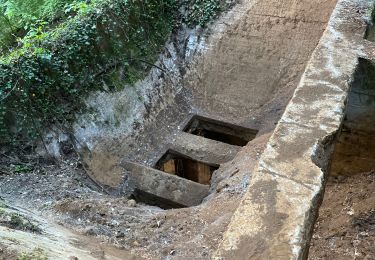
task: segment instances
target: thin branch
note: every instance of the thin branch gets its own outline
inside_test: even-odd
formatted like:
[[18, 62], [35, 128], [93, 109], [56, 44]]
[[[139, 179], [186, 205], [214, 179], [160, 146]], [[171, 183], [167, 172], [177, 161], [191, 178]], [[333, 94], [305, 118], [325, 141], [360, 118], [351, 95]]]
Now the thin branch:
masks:
[[134, 59], [132, 60], [136, 60], [144, 63], [149, 65], [153, 67], [155, 67], [164, 72], [168, 74], [168, 72], [164, 69], [157, 65], [151, 63], [147, 61], [140, 59]]
[[110, 70], [116, 68], [116, 66], [120, 64], [122, 62], [116, 62], [114, 63], [113, 63], [105, 67], [105, 68], [94, 75], [94, 78], [96, 78], [104, 74]]
[[17, 88], [17, 86], [19, 82], [19, 81], [18, 79], [14, 86], [5, 96], [6, 97], [3, 97], [0, 101], [1, 102], [2, 102], [9, 97], [12, 91]]
[[[94, 78], [96, 78], [106, 73], [110, 70], [116, 68], [119, 64], [120, 66], [121, 62], [116, 62], [109, 65], [105, 68], [94, 75]], [[157, 68], [167, 74], [169, 73], [164, 69], [159, 66], [145, 60], [133, 58], [131, 58], [130, 61], [138, 61], [146, 64], [153, 67]]]

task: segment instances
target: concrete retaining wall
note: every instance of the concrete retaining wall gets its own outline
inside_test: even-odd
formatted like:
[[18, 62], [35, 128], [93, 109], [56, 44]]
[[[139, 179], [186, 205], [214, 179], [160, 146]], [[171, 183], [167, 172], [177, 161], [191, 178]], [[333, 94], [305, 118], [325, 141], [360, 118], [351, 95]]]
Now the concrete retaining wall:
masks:
[[340, 128], [344, 117], [347, 97], [353, 73], [357, 67], [359, 57], [366, 58], [375, 61], [375, 45], [364, 39], [366, 27], [370, 19], [374, 0], [339, 0], [325, 32], [313, 54], [298, 87], [282, 118], [279, 122], [255, 171], [246, 194], [232, 219], [214, 259], [306, 259], [313, 226], [324, 190], [325, 179], [336, 135]]

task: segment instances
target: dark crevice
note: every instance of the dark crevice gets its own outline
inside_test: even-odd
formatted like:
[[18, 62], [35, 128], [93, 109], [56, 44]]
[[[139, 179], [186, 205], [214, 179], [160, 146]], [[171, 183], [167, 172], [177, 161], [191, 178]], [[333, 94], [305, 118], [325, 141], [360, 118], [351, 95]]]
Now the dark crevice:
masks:
[[210, 184], [211, 177], [214, 171], [218, 169], [219, 165], [213, 164], [209, 164], [195, 160], [186, 156], [171, 150], [168, 150], [160, 160], [156, 164], [155, 168], [170, 174], [173, 174], [186, 179], [203, 184]]
[[[372, 172], [375, 168], [375, 128], [374, 124], [375, 118], [375, 65], [369, 61], [364, 59], [359, 59], [359, 63], [355, 72], [348, 96], [348, 101], [346, 105], [346, 113], [342, 126], [337, 132], [333, 133], [320, 142], [312, 159], [315, 164], [322, 169], [325, 175], [323, 179], [323, 188], [319, 193], [314, 200], [315, 205], [312, 209], [310, 220], [314, 223], [325, 192], [325, 184], [327, 180], [327, 176], [336, 177], [351, 176], [367, 172]], [[306, 232], [306, 240], [311, 240], [313, 224]], [[308, 247], [304, 255], [307, 259]], [[373, 32], [375, 37], [375, 29]], [[338, 200], [343, 199], [338, 197]]]
[[251, 129], [236, 125], [196, 115], [191, 120], [185, 128], [184, 130], [185, 132], [204, 137], [213, 140], [225, 143], [232, 145], [240, 146], [244, 146], [250, 141], [254, 139], [258, 131], [253, 129]]
[[135, 189], [131, 197], [133, 199], [138, 202], [144, 203], [151, 206], [156, 206], [165, 209], [183, 208], [187, 206], [185, 206], [176, 202], [166, 199], [144, 191], [139, 189]]

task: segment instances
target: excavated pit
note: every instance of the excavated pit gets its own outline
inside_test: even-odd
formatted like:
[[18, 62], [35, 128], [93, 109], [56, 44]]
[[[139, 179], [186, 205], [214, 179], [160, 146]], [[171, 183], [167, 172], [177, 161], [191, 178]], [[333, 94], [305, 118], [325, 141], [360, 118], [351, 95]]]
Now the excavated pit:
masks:
[[371, 171], [375, 169], [375, 128], [374, 124], [375, 120], [375, 65], [371, 62], [365, 59], [360, 59], [349, 94], [346, 114], [339, 139], [338, 139], [332, 159], [331, 175], [352, 175], [358, 173]]
[[213, 172], [219, 168], [219, 165], [213, 164], [209, 164], [197, 161], [192, 159], [185, 155], [176, 152], [172, 150], [168, 150], [163, 156], [156, 164], [155, 168], [170, 174], [176, 175], [183, 178], [202, 184], [209, 185]]
[[360, 58], [348, 98], [346, 114], [341, 131], [338, 138], [332, 158], [331, 167], [322, 205], [320, 208], [311, 245], [309, 259], [375, 259], [374, 245], [375, 241], [375, 136], [375, 65], [368, 60]]
[[255, 138], [258, 132], [259, 131], [255, 130], [224, 122], [200, 116], [195, 115], [184, 130], [185, 132], [204, 137], [210, 139], [225, 143], [232, 145], [241, 146], [245, 146], [247, 143]]

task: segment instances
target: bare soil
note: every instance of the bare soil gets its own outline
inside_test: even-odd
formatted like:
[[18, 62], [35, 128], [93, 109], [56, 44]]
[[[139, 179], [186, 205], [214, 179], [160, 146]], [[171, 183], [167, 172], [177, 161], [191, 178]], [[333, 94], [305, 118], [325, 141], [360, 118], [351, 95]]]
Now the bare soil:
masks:
[[[251, 141], [249, 145], [243, 148], [234, 160], [221, 166], [214, 174], [211, 185], [211, 194], [200, 206], [180, 209], [165, 210], [132, 201], [126, 198], [109, 195], [102, 191], [89, 179], [82, 168], [78, 159], [70, 158], [59, 164], [38, 163], [34, 165], [31, 171], [16, 173], [13, 166], [1, 168], [4, 174], [0, 175], [0, 197], [8, 205], [21, 209], [31, 218], [41, 218], [50, 225], [56, 225], [62, 228], [67, 228], [78, 235], [80, 241], [86, 241], [81, 247], [92, 254], [96, 253], [91, 245], [98, 238], [98, 243], [103, 245], [103, 256], [115, 251], [104, 244], [112, 245], [121, 250], [149, 259], [209, 259], [221, 240], [223, 234], [249, 183], [252, 170], [256, 164], [268, 140], [269, 135], [262, 135]], [[0, 256], [8, 260], [7, 255], [15, 248], [4, 248]], [[16, 163], [9, 158], [3, 157], [2, 165], [13, 165]], [[10, 158], [15, 157], [14, 153], [9, 155]], [[101, 257], [96, 259], [115, 259]], [[45, 231], [41, 225], [42, 234]]]
[[318, 259], [375, 259], [375, 171], [349, 176], [331, 176], [327, 182], [324, 199], [319, 211], [319, 216], [316, 223], [310, 249], [309, 259], [313, 260]]
[[9, 249], [8, 247], [4, 245], [0, 242], [0, 260], [6, 260], [17, 259], [17, 255], [18, 255], [16, 251], [14, 250]]

